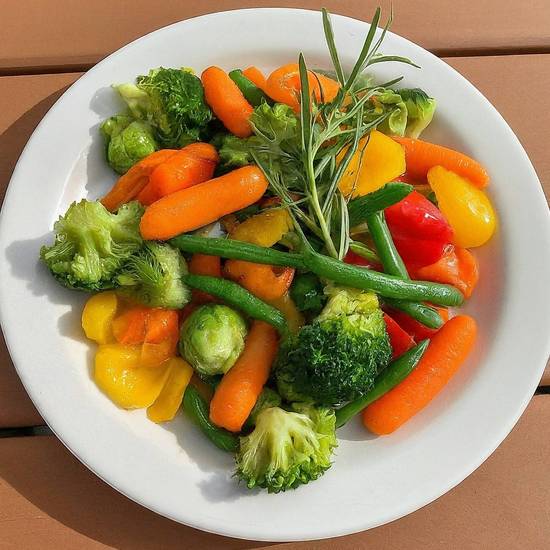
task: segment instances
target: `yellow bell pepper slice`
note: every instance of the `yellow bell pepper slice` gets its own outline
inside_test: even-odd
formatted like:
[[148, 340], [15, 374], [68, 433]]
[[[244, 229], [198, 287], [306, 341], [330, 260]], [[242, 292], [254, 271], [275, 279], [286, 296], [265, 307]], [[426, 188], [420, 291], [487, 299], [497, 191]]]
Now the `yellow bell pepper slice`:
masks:
[[182, 403], [184, 393], [190, 381], [193, 374], [193, 369], [186, 361], [179, 357], [173, 357], [168, 363], [169, 375], [159, 395], [153, 404], [147, 410], [147, 417], [154, 422], [158, 423], [172, 420], [175, 416]]
[[277, 243], [292, 227], [292, 221], [286, 209], [281, 208], [272, 209], [266, 210], [249, 218], [235, 227], [230, 233], [230, 238], [254, 244], [265, 247], [270, 247]]
[[[358, 147], [340, 181], [339, 188], [345, 196], [357, 197], [373, 192], [402, 174], [406, 171], [405, 153], [403, 147], [391, 138], [378, 131], [374, 130], [370, 134], [359, 141]], [[340, 152], [337, 158], [337, 162], [341, 161], [346, 154], [347, 148]]]
[[86, 303], [82, 312], [81, 323], [82, 327], [87, 338], [93, 340], [99, 344], [105, 344], [114, 342], [114, 338], [112, 328], [112, 322], [118, 307], [118, 300], [116, 294], [111, 291], [106, 291], [92, 296]]
[[156, 399], [160, 393], [169, 374], [169, 361], [159, 367], [149, 368], [140, 366], [141, 358], [141, 346], [129, 346], [118, 344], [104, 344], [99, 346], [96, 354], [94, 376], [95, 381], [100, 388], [114, 403], [123, 408], [128, 409], [144, 408], [150, 406]]
[[496, 225], [496, 215], [490, 200], [486, 194], [468, 180], [440, 166], [435, 166], [429, 170], [427, 175], [428, 181], [436, 196], [439, 208], [453, 229], [454, 233], [453, 243], [463, 248], [468, 248], [480, 246], [487, 242], [494, 233]]

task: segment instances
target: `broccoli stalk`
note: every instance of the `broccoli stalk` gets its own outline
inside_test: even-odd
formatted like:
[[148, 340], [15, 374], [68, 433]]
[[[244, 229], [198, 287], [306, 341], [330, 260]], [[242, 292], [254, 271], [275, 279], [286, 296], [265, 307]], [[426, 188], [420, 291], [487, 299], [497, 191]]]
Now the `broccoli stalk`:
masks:
[[60, 217], [53, 227], [56, 233], [54, 245], [42, 246], [39, 256], [46, 264], [55, 278], [65, 287], [88, 291], [97, 291], [117, 287], [116, 275], [122, 266], [143, 244], [139, 229], [139, 222], [144, 209], [139, 203], [133, 202], [122, 206], [115, 214], [108, 212], [100, 202], [82, 200], [71, 204], [64, 216]]
[[336, 406], [357, 398], [367, 392], [372, 386], [376, 377], [388, 364], [391, 354], [391, 348], [377, 297], [374, 293], [347, 288], [329, 286], [324, 290], [329, 296], [329, 300], [320, 315], [309, 325], [304, 326], [299, 332], [283, 342], [274, 369], [278, 390], [281, 396], [288, 401], [311, 401], [320, 405]]
[[180, 309], [190, 301], [190, 292], [187, 286], [183, 283], [182, 278], [187, 272], [187, 266], [179, 251], [166, 243], [146, 242], [143, 248], [130, 257], [117, 275], [116, 282], [123, 292], [140, 302], [151, 307], [161, 307], [175, 309]]
[[335, 433], [335, 412], [327, 408], [318, 408], [304, 404], [293, 404], [293, 411], [286, 411], [279, 407], [272, 407], [262, 410], [257, 416], [255, 429], [247, 436], [240, 438], [240, 446], [236, 456], [236, 476], [245, 482], [250, 489], [257, 487], [265, 488], [271, 493], [294, 489], [300, 485], [318, 479], [331, 465], [331, 455], [337, 444]]

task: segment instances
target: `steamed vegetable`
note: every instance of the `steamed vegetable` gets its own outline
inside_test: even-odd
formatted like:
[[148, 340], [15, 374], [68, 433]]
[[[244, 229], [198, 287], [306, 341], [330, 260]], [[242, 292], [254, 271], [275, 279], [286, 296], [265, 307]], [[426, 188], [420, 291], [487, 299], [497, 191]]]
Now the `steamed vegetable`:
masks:
[[237, 85], [223, 70], [218, 67], [213, 66], [208, 68], [202, 73], [201, 78], [204, 90], [206, 100], [216, 115], [230, 132], [238, 137], [244, 138], [250, 136], [252, 132], [249, 120], [254, 108], [247, 101], [242, 92]]
[[232, 432], [240, 431], [251, 412], [269, 376], [270, 370], [278, 348], [278, 338], [276, 330], [270, 325], [261, 321], [254, 321], [247, 336], [244, 350], [234, 365], [223, 377], [216, 389], [210, 405], [210, 418], [213, 423]]
[[257, 417], [255, 429], [250, 435], [240, 438], [240, 445], [236, 457], [237, 468], [236, 476], [245, 482], [248, 488], [261, 487], [272, 493], [289, 490], [317, 479], [331, 466], [331, 458], [333, 450], [337, 445], [335, 434], [335, 413], [329, 408], [317, 408], [303, 404], [293, 404], [291, 412], [278, 407], [265, 408]]
[[130, 111], [134, 118], [148, 122], [154, 128], [156, 139], [163, 147], [178, 148], [194, 141], [199, 141], [213, 115], [205, 102], [203, 89], [200, 80], [189, 71], [177, 69], [160, 68], [150, 70], [147, 76], [138, 76], [134, 85], [130, 83], [114, 86], [128, 106]]
[[402, 328], [399, 325], [395, 320], [386, 313], [384, 313], [384, 319], [392, 353], [391, 359], [394, 360], [406, 352], [412, 347], [414, 346], [414, 339]]
[[106, 143], [107, 160], [109, 164], [114, 170], [120, 174], [124, 174], [135, 164], [143, 158], [154, 152], [158, 147], [154, 137], [151, 126], [147, 123], [135, 121], [130, 117], [122, 115], [118, 115], [105, 120], [100, 128]]
[[269, 99], [261, 89], [255, 84], [239, 69], [235, 69], [229, 73], [229, 77], [233, 80], [250, 105], [254, 107], [258, 106], [263, 102], [269, 101]]
[[181, 329], [180, 344], [180, 353], [193, 367], [199, 374], [210, 375], [224, 374], [233, 366], [243, 351], [247, 329], [243, 318], [234, 310], [224, 305], [214, 304], [200, 306], [187, 318]]
[[485, 187], [489, 182], [489, 175], [483, 166], [473, 159], [464, 154], [443, 146], [416, 139], [394, 137], [393, 139], [403, 146], [405, 152], [407, 172], [410, 176], [419, 180], [425, 180], [430, 169], [435, 166], [441, 166], [471, 181], [473, 185], [479, 188]]
[[485, 244], [492, 236], [496, 227], [496, 216], [490, 200], [486, 193], [474, 185], [467, 179], [456, 174], [440, 166], [435, 166], [428, 171], [428, 180], [436, 196], [439, 208], [453, 229], [454, 234], [453, 243], [462, 248], [476, 247]]
[[431, 98], [422, 90], [417, 87], [412, 89], [401, 89], [397, 91], [401, 97], [405, 104], [407, 112], [407, 122], [405, 130], [405, 136], [412, 138], [418, 138], [423, 131], [431, 122], [435, 112], [436, 107], [436, 103], [435, 99]]
[[160, 307], [176, 309], [182, 308], [190, 299], [190, 292], [182, 281], [182, 277], [187, 273], [187, 266], [185, 261], [177, 249], [165, 243], [147, 242], [143, 248], [129, 258], [116, 277], [116, 285], [122, 287], [124, 292], [140, 302], [151, 307]]
[[474, 319], [468, 316], [460, 315], [449, 320], [431, 340], [419, 363], [412, 373], [399, 384], [365, 409], [363, 413], [363, 424], [372, 432], [379, 435], [389, 434], [393, 432], [428, 404], [444, 387], [469, 355], [475, 341], [477, 329]]
[[41, 247], [40, 257], [46, 264], [55, 278], [65, 287], [93, 292], [118, 286], [117, 276], [119, 271], [132, 255], [142, 247], [143, 242], [139, 232], [139, 222], [143, 211], [141, 206], [136, 202], [124, 205], [115, 214], [109, 213], [100, 202], [83, 200], [78, 203], [73, 202], [65, 214], [54, 224], [55, 240], [54, 245]]
[[341, 404], [354, 399], [368, 391], [372, 385], [376, 376], [387, 366], [391, 355], [391, 351], [383, 317], [375, 294], [348, 288], [327, 287], [328, 301], [322, 312], [311, 325], [304, 326], [298, 334], [284, 341], [274, 370], [278, 390], [281, 396], [289, 401], [310, 400], [318, 404], [332, 406]]
[[246, 166], [219, 177], [166, 196], [149, 206], [141, 219], [140, 230], [143, 237], [148, 240], [165, 240], [184, 232], [190, 231], [204, 226], [217, 220], [221, 217], [246, 207], [260, 199], [266, 190], [268, 183], [261, 171], [256, 166]]
[[118, 301], [115, 291], [105, 291], [91, 296], [87, 301], [84, 307], [81, 318], [81, 324], [86, 337], [100, 344], [112, 343], [114, 339], [112, 328], [112, 322], [117, 311]]
[[313, 315], [318, 315], [327, 301], [327, 297], [323, 291], [323, 285], [318, 277], [314, 274], [310, 272], [306, 272], [297, 275], [294, 279], [293, 283], [290, 288], [290, 294], [298, 309], [302, 312]]

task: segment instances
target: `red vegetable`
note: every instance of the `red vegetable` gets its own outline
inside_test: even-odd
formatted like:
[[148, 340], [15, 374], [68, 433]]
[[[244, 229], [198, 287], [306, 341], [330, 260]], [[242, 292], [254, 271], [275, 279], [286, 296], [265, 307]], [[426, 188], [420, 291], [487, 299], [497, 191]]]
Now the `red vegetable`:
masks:
[[396, 247], [407, 267], [420, 267], [437, 262], [443, 255], [447, 247], [451, 244], [453, 232], [451, 227], [437, 207], [418, 192], [414, 191], [399, 202], [385, 209], [386, 220]]
[[[391, 316], [396, 323], [413, 338], [416, 342], [433, 337], [438, 331], [438, 329], [432, 329], [427, 327], [403, 312], [392, 309], [390, 312]], [[449, 317], [448, 310], [445, 308], [435, 307], [445, 323]]]
[[392, 350], [392, 360], [395, 359], [413, 347], [415, 343], [412, 337], [391, 317], [388, 314], [384, 313], [384, 319]]

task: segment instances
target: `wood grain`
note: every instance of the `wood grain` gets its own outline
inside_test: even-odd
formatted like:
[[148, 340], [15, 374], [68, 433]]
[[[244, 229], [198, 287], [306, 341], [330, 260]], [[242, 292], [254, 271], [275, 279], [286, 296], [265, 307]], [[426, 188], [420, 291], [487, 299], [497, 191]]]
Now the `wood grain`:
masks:
[[[501, 85], [503, 74], [509, 82], [536, 81], [542, 90], [550, 89], [550, 55], [524, 55], [519, 56], [496, 56], [453, 58], [446, 60], [477, 86], [493, 103], [517, 134], [529, 154], [542, 182], [548, 197], [550, 190], [550, 159], [547, 149], [547, 130], [550, 126], [550, 101], [543, 93], [537, 102], [517, 101], [517, 87]], [[9, 109], [0, 109], [0, 200], [2, 199], [10, 176], [18, 157], [34, 128], [49, 108], [66, 88], [79, 77], [79, 73], [8, 77], [0, 77], [0, 105], [10, 105]], [[32, 425], [42, 421], [23, 389], [11, 363], [3, 342], [0, 342], [0, 427]], [[550, 369], [548, 366], [541, 381], [541, 385], [550, 385]]]
[[[199, 1], [165, 0], [119, 0], [115, 2], [111, 0], [56, 0], [53, 4], [45, 0], [3, 0], [2, 5], [2, 35], [0, 53], [0, 70], [2, 74], [36, 70], [47, 72], [45, 68], [72, 70], [79, 66], [90, 66], [128, 42], [151, 31], [180, 20], [207, 13], [247, 7], [267, 6], [296, 7], [315, 9], [325, 6], [333, 12], [369, 21], [376, 6], [380, 5], [389, 13], [390, 0], [246, 0], [203, 0]], [[511, 0], [486, 0], [482, 2], [457, 2], [453, 0], [393, 0], [395, 20], [392, 30], [441, 55], [493, 52], [550, 51], [550, 13], [547, 0], [530, 0], [525, 6]]]
[[[156, 515], [130, 501], [104, 483], [81, 464], [53, 436], [0, 440], [0, 547], [51, 550], [62, 548], [96, 549], [111, 548], [138, 550], [155, 549], [215, 549], [266, 548], [268, 544], [224, 538], [194, 530]], [[541, 437], [541, 427], [550, 424], [550, 396], [535, 396], [519, 423], [501, 446], [478, 470], [452, 491], [426, 507], [400, 520], [373, 530], [332, 540], [271, 546], [272, 550], [315, 550], [371, 548], [421, 550], [456, 548], [471, 550], [482, 548], [509, 550], [520, 548], [541, 549], [546, 547], [550, 517], [550, 494], [547, 489], [550, 481], [546, 458], [550, 453], [550, 438]]]

